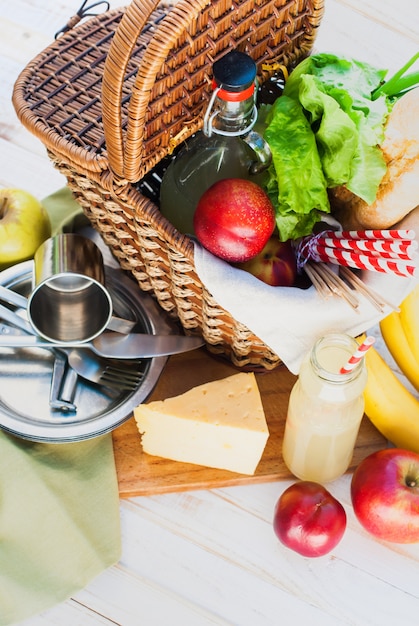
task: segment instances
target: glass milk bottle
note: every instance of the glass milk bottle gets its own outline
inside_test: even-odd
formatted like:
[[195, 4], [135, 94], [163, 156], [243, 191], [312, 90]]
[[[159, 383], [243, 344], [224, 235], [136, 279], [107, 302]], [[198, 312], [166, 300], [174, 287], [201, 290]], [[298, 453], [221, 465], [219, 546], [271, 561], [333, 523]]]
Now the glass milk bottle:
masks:
[[364, 402], [363, 393], [367, 376], [365, 362], [362, 358], [353, 369], [347, 373], [341, 375], [340, 370], [357, 350], [358, 344], [352, 337], [342, 334], [330, 334], [317, 341], [312, 350], [303, 361], [298, 378], [290, 394], [282, 451], [284, 461], [290, 471], [298, 478], [322, 483], [334, 480], [344, 474], [350, 465], [356, 440], [364, 410]]
[[257, 120], [256, 95], [256, 65], [252, 58], [238, 50], [232, 50], [213, 64], [213, 92], [204, 117], [203, 129], [188, 141], [166, 170], [162, 181], [160, 195], [160, 211], [182, 233], [193, 234], [193, 216], [200, 197], [211, 185], [221, 179], [232, 178], [250, 179], [259, 184], [263, 181], [263, 172], [271, 163], [271, 153], [267, 143], [253, 128]]

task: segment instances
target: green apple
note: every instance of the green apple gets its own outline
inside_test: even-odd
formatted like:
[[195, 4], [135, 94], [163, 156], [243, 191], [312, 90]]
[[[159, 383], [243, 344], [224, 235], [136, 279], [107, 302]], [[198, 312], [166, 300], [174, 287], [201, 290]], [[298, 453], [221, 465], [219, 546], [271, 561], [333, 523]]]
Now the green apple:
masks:
[[32, 258], [38, 247], [51, 236], [51, 225], [48, 213], [39, 201], [29, 193], [23, 190], [11, 188], [0, 189], [0, 271], [16, 263]]

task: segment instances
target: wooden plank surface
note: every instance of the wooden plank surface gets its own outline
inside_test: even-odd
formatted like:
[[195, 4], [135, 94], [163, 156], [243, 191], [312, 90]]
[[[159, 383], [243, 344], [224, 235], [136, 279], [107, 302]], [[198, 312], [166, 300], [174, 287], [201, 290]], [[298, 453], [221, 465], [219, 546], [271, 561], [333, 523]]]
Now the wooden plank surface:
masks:
[[[142, 452], [140, 436], [133, 417], [113, 432], [114, 448], [120, 495], [123, 498], [194, 489], [205, 489], [265, 482], [291, 478], [291, 474], [283, 462], [281, 450], [289, 393], [296, 378], [283, 365], [272, 371], [256, 374], [270, 434], [263, 456], [253, 476], [243, 475], [225, 470], [219, 470], [186, 463], [181, 463], [149, 455]], [[203, 348], [184, 354], [171, 357], [157, 385], [148, 401], [159, 400], [180, 394], [194, 386], [235, 374], [238, 370], [230, 364], [212, 356]], [[375, 450], [385, 447], [386, 442], [366, 417], [363, 418], [350, 470], [357, 466], [362, 459]]]

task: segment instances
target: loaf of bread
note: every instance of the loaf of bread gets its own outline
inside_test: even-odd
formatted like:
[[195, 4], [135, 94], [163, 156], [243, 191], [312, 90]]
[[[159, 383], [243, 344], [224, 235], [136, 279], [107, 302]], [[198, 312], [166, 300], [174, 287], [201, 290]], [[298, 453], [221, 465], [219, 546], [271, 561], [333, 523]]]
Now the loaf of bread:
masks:
[[395, 104], [386, 122], [384, 142], [380, 146], [387, 165], [387, 170], [379, 187], [375, 202], [369, 205], [345, 187], [340, 186], [330, 190], [330, 200], [333, 214], [340, 223], [344, 229], [388, 229], [401, 220], [419, 205], [419, 88], [415, 88], [403, 95]]

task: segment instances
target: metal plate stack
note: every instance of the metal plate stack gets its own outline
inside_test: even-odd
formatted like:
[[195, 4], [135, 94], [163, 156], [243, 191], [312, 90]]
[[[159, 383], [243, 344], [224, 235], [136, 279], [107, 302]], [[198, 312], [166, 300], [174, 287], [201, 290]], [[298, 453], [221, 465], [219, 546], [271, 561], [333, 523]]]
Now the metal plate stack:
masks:
[[[127, 361], [131, 371], [139, 374], [139, 384], [133, 391], [121, 391], [90, 383], [79, 377], [77, 385], [75, 401], [78, 411], [72, 412], [50, 409], [49, 396], [54, 357], [52, 351], [38, 348], [0, 348], [0, 429], [29, 440], [54, 443], [78, 441], [101, 435], [114, 429], [131, 416], [133, 408], [146, 399], [153, 389], [168, 358], [160, 357]], [[114, 311], [117, 316], [137, 322], [136, 331], [152, 334], [169, 334], [171, 330], [152, 298], [139, 290], [136, 284], [119, 269], [106, 266], [106, 282], [112, 298]], [[0, 284], [26, 296], [31, 291], [33, 263], [29, 261], [12, 267], [0, 273]]]

